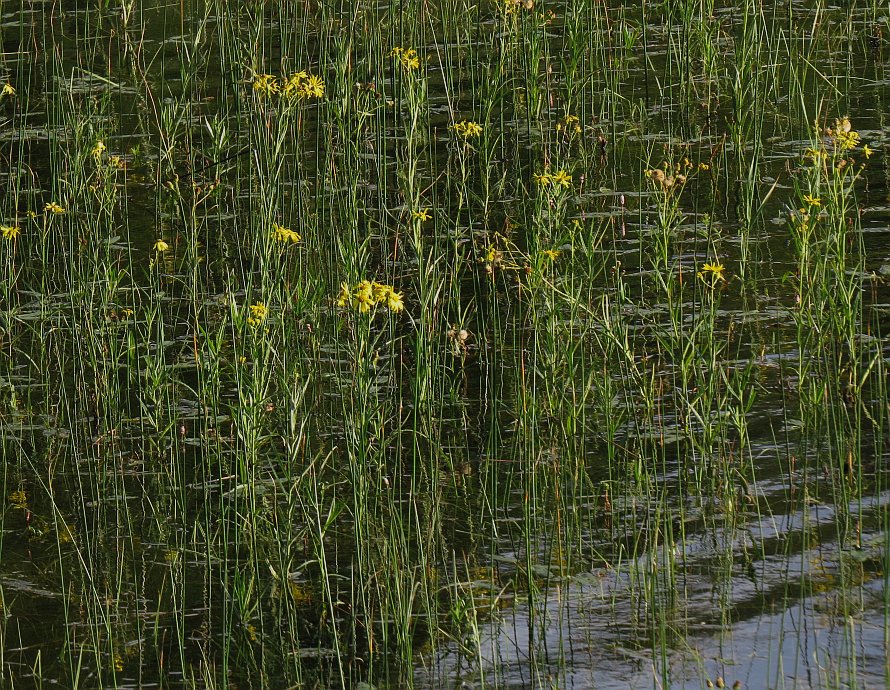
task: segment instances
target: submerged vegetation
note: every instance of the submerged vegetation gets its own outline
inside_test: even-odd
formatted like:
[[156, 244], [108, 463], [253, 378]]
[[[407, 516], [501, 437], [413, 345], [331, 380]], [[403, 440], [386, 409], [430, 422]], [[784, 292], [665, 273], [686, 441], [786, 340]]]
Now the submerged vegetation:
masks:
[[885, 100], [890, 13], [881, 3], [711, 2], [602, 3], [573, 0], [240, 1], [5, 5], [0, 60], [0, 184], [0, 430], [3, 466], [0, 547], [0, 686], [287, 688], [298, 687], [881, 687], [890, 684], [890, 492], [887, 461], [890, 258]]

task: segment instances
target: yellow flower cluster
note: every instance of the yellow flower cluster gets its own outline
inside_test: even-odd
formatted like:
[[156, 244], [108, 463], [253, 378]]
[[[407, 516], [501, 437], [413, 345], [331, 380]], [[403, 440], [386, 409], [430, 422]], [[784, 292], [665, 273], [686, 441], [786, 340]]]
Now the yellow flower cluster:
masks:
[[581, 129], [579, 118], [573, 115], [567, 115], [563, 121], [557, 123], [555, 128], [557, 132], [565, 131], [569, 133], [579, 134], [582, 130]]
[[418, 54], [416, 50], [411, 48], [394, 47], [389, 55], [396, 57], [406, 71], [411, 71], [419, 68], [420, 62]]
[[256, 74], [253, 80], [253, 90], [263, 97], [270, 98], [277, 94], [291, 101], [302, 100], [314, 98], [323, 98], [325, 91], [324, 81], [318, 75], [311, 75], [304, 71], [293, 73], [287, 80], [280, 81], [272, 74]]
[[10, 97], [16, 95], [15, 89], [8, 81], [0, 90], [0, 96]]
[[498, 4], [499, 9], [505, 16], [509, 16], [513, 14], [521, 7], [527, 10], [532, 10], [534, 7], [534, 0], [501, 0]]
[[804, 202], [810, 207], [821, 207], [821, 197], [814, 197], [809, 194], [805, 194], [803, 198]]
[[250, 315], [247, 320], [247, 323], [252, 326], [258, 326], [265, 320], [268, 314], [268, 309], [263, 302], [257, 302], [257, 303], [249, 306]]
[[272, 235], [275, 240], [281, 243], [288, 244], [295, 244], [300, 242], [302, 238], [301, 238], [300, 234], [288, 228], [284, 227], [277, 223], [272, 223]]
[[343, 308], [352, 308], [361, 313], [368, 313], [378, 305], [384, 305], [393, 312], [398, 313], [404, 309], [403, 295], [395, 291], [392, 286], [372, 281], [363, 280], [352, 287], [346, 282], [341, 283], [341, 289], [336, 301], [337, 306]]
[[107, 148], [103, 141], [99, 140], [94, 146], [91, 151], [91, 155], [98, 164], [101, 159], [103, 154]]
[[707, 282], [713, 287], [718, 281], [726, 282], [725, 274], [725, 265], [715, 261], [715, 263], [704, 263], [701, 270], [697, 272], [697, 277]]
[[568, 174], [566, 170], [562, 169], [554, 173], [546, 172], [539, 174], [535, 174], [533, 178], [536, 184], [541, 187], [547, 187], [551, 186], [555, 187], [568, 188], [571, 184], [572, 180], [572, 176]]
[[493, 267], [499, 265], [503, 259], [504, 253], [494, 245], [489, 245], [486, 249], [481, 261], [487, 265]]
[[14, 240], [19, 236], [21, 232], [19, 226], [10, 226], [0, 225], [0, 233], [4, 239], [9, 241]]
[[315, 98], [318, 99], [324, 97], [325, 86], [322, 79], [316, 75], [310, 75], [304, 71], [300, 71], [291, 75], [282, 88], [282, 94], [286, 97], [292, 100]]
[[825, 134], [834, 141], [836, 149], [840, 151], [848, 151], [857, 147], [860, 142], [860, 136], [858, 132], [852, 129], [852, 125], [848, 117], [844, 117], [835, 120], [834, 128], [826, 128]]
[[[815, 168], [820, 168], [824, 176], [830, 168], [838, 172], [845, 170], [850, 171], [856, 162], [851, 154], [856, 149], [862, 150], [862, 155], [867, 159], [875, 152], [868, 144], [863, 144], [858, 132], [854, 129], [849, 117], [845, 116], [835, 119], [833, 126], [829, 127], [817, 128], [816, 132], [817, 136], [815, 145], [806, 149], [803, 153], [803, 157]], [[803, 196], [804, 202], [809, 208], [822, 206], [821, 199], [808, 194]]]
[[482, 127], [477, 123], [472, 121], [466, 121], [464, 120], [451, 126], [454, 132], [465, 139], [467, 139], [480, 136], [483, 131]]
[[50, 202], [45, 205], [44, 212], [56, 215], [60, 215], [65, 213], [67, 211], [62, 206], [55, 202]]
[[[863, 144], [859, 133], [853, 129], [852, 124], [848, 116], [835, 119], [833, 127], [825, 127], [817, 132], [828, 139], [820, 138], [816, 146], [806, 148], [803, 155], [813, 166], [822, 168], [826, 171], [829, 164], [838, 170], [842, 170], [856, 161], [848, 153], [861, 146], [861, 151], [866, 160], [875, 152], [867, 144]], [[805, 198], [806, 202], [811, 205], [820, 205], [812, 204]]]
[[266, 97], [270, 97], [276, 94], [280, 91], [280, 87], [276, 78], [270, 74], [258, 74], [254, 76], [253, 85], [253, 89], [259, 94]]

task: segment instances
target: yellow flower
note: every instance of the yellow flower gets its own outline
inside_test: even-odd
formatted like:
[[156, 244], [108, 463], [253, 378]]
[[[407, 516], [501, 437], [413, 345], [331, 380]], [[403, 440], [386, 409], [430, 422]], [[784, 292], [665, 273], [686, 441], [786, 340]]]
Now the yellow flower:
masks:
[[423, 209], [419, 210], [412, 210], [411, 215], [413, 219], [419, 220], [423, 222], [427, 221], [431, 219], [431, 215], [428, 209]]
[[804, 151], [804, 156], [811, 159], [815, 163], [819, 161], [823, 155], [823, 151], [809, 147]]
[[541, 254], [549, 258], [550, 260], [555, 261], [559, 257], [560, 253], [558, 250], [548, 249], [546, 250], [542, 250]]
[[373, 295], [373, 285], [370, 281], [366, 280], [361, 280], [357, 285], [355, 289], [356, 296], [363, 295], [367, 296], [369, 298]]
[[297, 99], [322, 98], [326, 89], [323, 81], [319, 76], [311, 75], [302, 70], [291, 75], [281, 88], [282, 95], [292, 100]]
[[247, 320], [247, 323], [252, 326], [256, 326], [264, 321], [268, 313], [268, 309], [263, 302], [257, 302], [257, 303], [249, 306], [250, 315]]
[[8, 82], [2, 87], [2, 91], [0, 91], [0, 95], [5, 96], [15, 96], [16, 92], [13, 86]]
[[821, 198], [817, 197], [813, 197], [812, 195], [806, 194], [803, 198], [806, 203], [810, 206], [815, 207], [821, 207]]
[[293, 99], [301, 96], [304, 81], [308, 78], [308, 74], [302, 70], [291, 75], [282, 88], [281, 92], [285, 97]]
[[698, 278], [706, 279], [709, 277], [714, 281], [720, 280], [725, 282], [726, 280], [724, 274], [725, 270], [725, 266], [719, 262], [711, 263], [706, 263], [702, 266], [702, 270], [697, 273]]
[[498, 6], [506, 18], [516, 13], [520, 6], [526, 10], [530, 10], [534, 8], [534, 0], [501, 0]]
[[64, 521], [60, 521], [59, 528], [57, 534], [58, 541], [61, 543], [71, 543], [76, 537], [76, 526], [72, 524], [69, 524]]
[[345, 282], [341, 282], [341, 287], [340, 292], [336, 300], [336, 306], [342, 308], [348, 306], [350, 303], [352, 295], [348, 283], [344, 281]]
[[404, 308], [403, 295], [395, 291], [392, 286], [374, 281], [362, 280], [352, 288], [345, 282], [341, 283], [339, 294], [335, 302], [338, 307], [352, 307], [360, 313], [368, 313], [378, 305], [384, 305], [394, 312], [399, 312]]
[[839, 132], [837, 136], [837, 141], [840, 148], [845, 151], [853, 149], [857, 147], [860, 141], [860, 135], [855, 131], [850, 131], [848, 132]]
[[360, 293], [355, 296], [357, 308], [360, 313], [368, 313], [374, 304], [374, 302], [371, 296], [364, 293]]
[[96, 143], [92, 149], [91, 154], [96, 161], [99, 162], [101, 158], [103, 153], [106, 149], [106, 145], [101, 140]]
[[553, 179], [549, 173], [546, 172], [538, 174], [533, 174], [533, 180], [538, 186], [545, 187], [549, 186]]
[[843, 151], [850, 150], [857, 147], [861, 139], [859, 133], [852, 129], [852, 125], [848, 117], [844, 117], [835, 120], [834, 129], [828, 128], [825, 133], [835, 140], [836, 147]]
[[307, 98], [321, 98], [324, 96], [325, 86], [323, 81], [318, 75], [310, 75], [306, 80], [302, 88], [302, 95]]
[[308, 74], [304, 69], [298, 72], [294, 72], [281, 88], [281, 95], [292, 100], [303, 98], [321, 98], [324, 94], [324, 82], [322, 78], [313, 74]]
[[283, 243], [290, 243], [295, 244], [301, 242], [301, 236], [296, 232], [284, 227], [277, 223], [273, 223], [272, 230], [273, 238], [277, 241]]
[[374, 284], [366, 280], [359, 282], [354, 292], [354, 296], [358, 310], [362, 313], [367, 313], [377, 301], [374, 292]]
[[572, 177], [564, 170], [558, 170], [552, 177], [553, 184], [566, 188], [571, 185]]
[[44, 211], [57, 215], [63, 214], [67, 211], [56, 202], [50, 202], [45, 205]]
[[502, 256], [502, 252], [494, 246], [489, 246], [484, 256], [483, 261], [490, 264], [500, 263]]
[[19, 236], [21, 232], [19, 226], [0, 226], [0, 233], [4, 239], [9, 240], [13, 240]]
[[391, 290], [390, 286], [372, 281], [372, 293], [374, 301], [379, 304], [385, 302]]
[[866, 143], [863, 147], [862, 151], [866, 158], [867, 160], [872, 155], [873, 151]]
[[556, 124], [556, 131], [561, 133], [564, 129], [568, 133], [580, 133], [581, 129], [578, 117], [573, 115], [567, 115], [564, 120]]
[[419, 57], [416, 50], [412, 48], [408, 48], [394, 47], [390, 54], [398, 59], [405, 70], [410, 71], [419, 68], [420, 64]]
[[159, 253], [163, 253], [169, 251], [170, 245], [166, 241], [162, 239], [158, 239], [152, 248]]
[[483, 129], [478, 123], [471, 121], [462, 121], [453, 125], [452, 124], [452, 129], [460, 136], [467, 139], [481, 135]]
[[388, 293], [387, 301], [387, 305], [390, 310], [397, 313], [404, 309], [403, 295], [390, 289]]
[[256, 92], [262, 96], [269, 97], [279, 92], [280, 87], [275, 77], [270, 74], [258, 74], [254, 76], [253, 87]]

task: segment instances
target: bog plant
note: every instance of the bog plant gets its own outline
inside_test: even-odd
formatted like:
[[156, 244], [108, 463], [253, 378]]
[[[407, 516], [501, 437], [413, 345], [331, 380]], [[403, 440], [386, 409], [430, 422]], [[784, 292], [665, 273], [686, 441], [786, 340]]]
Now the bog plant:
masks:
[[398, 3], [269, 2], [99, 6], [72, 15], [61, 32], [10, 6], [0, 64], [0, 185], [0, 498], [0, 685], [237, 687], [649, 686], [786, 686], [799, 677], [818, 687], [885, 687], [887, 525], [886, 218], [882, 118], [867, 104], [885, 102], [880, 8], [698, 2], [611, 6], [590, 2], [408, 0]]
[[379, 305], [396, 314], [404, 309], [403, 295], [395, 290], [392, 286], [373, 281], [363, 280], [350, 287], [349, 283], [343, 282], [336, 300], [336, 306], [363, 314], [367, 314], [375, 310]]

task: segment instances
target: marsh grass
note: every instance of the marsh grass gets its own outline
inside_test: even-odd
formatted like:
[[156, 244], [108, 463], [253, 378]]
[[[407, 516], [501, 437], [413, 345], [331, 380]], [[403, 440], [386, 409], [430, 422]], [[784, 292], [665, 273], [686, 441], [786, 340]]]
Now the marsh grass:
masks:
[[[532, 2], [231, 3], [163, 5], [124, 3], [61, 12], [61, 24], [24, 21], [0, 64], [0, 150], [7, 164], [0, 222], [0, 425], [4, 506], [0, 534], [0, 666], [10, 688], [53, 682], [68, 687], [261, 687], [624, 684], [693, 687], [717, 680], [790, 687], [807, 675], [818, 688], [886, 682], [887, 587], [885, 274], [882, 270], [883, 127], [868, 102], [882, 98], [880, 8], [681, 2], [625, 6]], [[829, 638], [809, 633], [827, 619]]]

